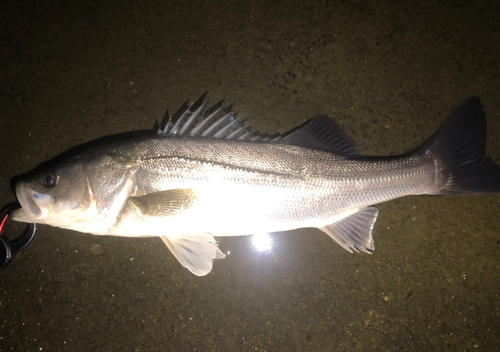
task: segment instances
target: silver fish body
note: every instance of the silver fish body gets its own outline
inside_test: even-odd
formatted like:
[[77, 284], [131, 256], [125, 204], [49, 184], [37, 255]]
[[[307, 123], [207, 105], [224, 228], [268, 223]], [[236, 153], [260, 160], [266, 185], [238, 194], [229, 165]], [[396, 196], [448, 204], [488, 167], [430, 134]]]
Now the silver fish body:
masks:
[[[430, 154], [372, 160], [348, 159], [331, 153], [282, 144], [210, 139], [180, 136], [161, 136], [153, 138], [130, 142], [107, 151], [122, 158], [134, 160], [137, 164], [133, 185], [146, 194], [178, 189], [195, 189], [197, 201], [183, 216], [178, 231], [207, 231], [217, 236], [228, 235], [244, 235], [262, 232], [274, 232], [306, 227], [323, 227], [367, 206], [410, 194], [432, 194], [439, 190], [434, 162]], [[118, 224], [110, 231], [118, 235], [131, 235]], [[164, 222], [171, 232], [175, 227]]]
[[402, 156], [382, 158], [372, 158], [359, 155], [351, 141], [326, 117], [319, 117], [289, 135], [272, 139], [249, 133], [232, 115], [221, 109], [214, 115], [204, 116], [204, 104], [194, 112], [188, 109], [176, 124], [170, 122], [158, 135], [107, 144], [79, 154], [60, 165], [30, 179], [17, 184], [16, 193], [23, 208], [12, 214], [15, 220], [35, 222], [101, 235], [138, 236], [160, 236], [181, 264], [197, 275], [206, 275], [212, 268], [212, 260], [224, 257], [212, 236], [233, 236], [283, 231], [307, 227], [320, 228], [347, 250], [374, 251], [372, 232], [378, 212], [372, 205], [407, 195], [500, 192], [500, 168], [484, 155], [485, 120], [479, 100], [471, 98], [455, 111], [428, 143], [415, 152]]

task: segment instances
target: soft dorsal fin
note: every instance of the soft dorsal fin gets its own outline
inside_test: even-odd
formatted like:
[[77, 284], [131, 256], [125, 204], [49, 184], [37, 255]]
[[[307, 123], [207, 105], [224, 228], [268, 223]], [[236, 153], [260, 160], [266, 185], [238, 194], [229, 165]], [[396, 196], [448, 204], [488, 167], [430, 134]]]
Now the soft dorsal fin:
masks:
[[349, 137], [328, 117], [324, 115], [321, 115], [307, 122], [303, 126], [283, 137], [279, 142], [279, 143], [303, 147], [317, 150], [321, 150], [348, 157], [353, 157], [362, 155], [356, 147], [354, 141]]

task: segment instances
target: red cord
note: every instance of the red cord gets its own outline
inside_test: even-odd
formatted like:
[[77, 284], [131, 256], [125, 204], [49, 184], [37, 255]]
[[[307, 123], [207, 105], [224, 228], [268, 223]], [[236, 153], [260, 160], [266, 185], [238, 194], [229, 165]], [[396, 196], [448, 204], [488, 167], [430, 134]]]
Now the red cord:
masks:
[[0, 236], [3, 235], [3, 228], [8, 217], [9, 216], [8, 213], [5, 216], [5, 218], [4, 216], [0, 225]]

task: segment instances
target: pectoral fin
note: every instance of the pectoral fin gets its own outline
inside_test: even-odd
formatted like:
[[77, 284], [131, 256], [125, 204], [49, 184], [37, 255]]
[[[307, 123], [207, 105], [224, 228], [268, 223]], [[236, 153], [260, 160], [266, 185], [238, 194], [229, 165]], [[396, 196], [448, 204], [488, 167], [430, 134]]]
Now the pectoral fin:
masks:
[[321, 228], [327, 234], [344, 248], [352, 254], [354, 249], [355, 252], [362, 251], [370, 254], [375, 249], [372, 235], [373, 227], [378, 215], [378, 210], [374, 207], [367, 207], [339, 221]]
[[182, 214], [193, 206], [196, 200], [196, 196], [193, 189], [174, 189], [160, 192], [152, 193], [138, 197], [131, 197], [129, 200], [129, 204], [140, 217], [156, 217], [160, 218], [162, 217], [177, 216]]
[[206, 276], [212, 269], [214, 259], [222, 259], [226, 256], [219, 248], [213, 236], [208, 233], [196, 233], [194, 234], [185, 234], [178, 236], [174, 236], [170, 237], [166, 236], [161, 237], [163, 241], [180, 263], [194, 274], [198, 276]]

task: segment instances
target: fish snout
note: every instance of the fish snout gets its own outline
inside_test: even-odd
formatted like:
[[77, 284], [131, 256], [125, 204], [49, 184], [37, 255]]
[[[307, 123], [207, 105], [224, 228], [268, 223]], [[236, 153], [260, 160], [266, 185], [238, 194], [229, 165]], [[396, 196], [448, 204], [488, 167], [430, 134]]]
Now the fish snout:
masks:
[[24, 182], [20, 181], [16, 185], [15, 190], [16, 196], [22, 208], [10, 212], [10, 216], [13, 220], [23, 222], [34, 222], [42, 213], [41, 209], [35, 202], [33, 198], [33, 193], [38, 193], [29, 189]]

